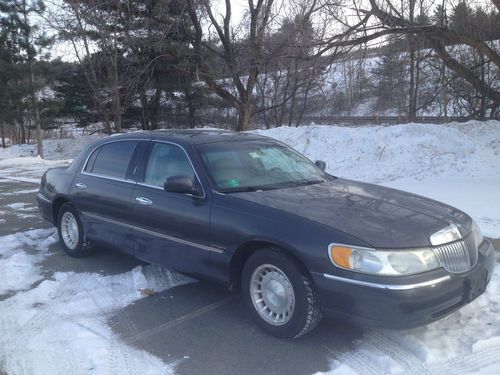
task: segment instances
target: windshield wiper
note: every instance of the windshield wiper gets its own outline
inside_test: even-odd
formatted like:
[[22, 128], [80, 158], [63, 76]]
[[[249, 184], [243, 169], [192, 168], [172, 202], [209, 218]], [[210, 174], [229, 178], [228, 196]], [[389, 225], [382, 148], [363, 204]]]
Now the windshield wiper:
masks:
[[268, 185], [252, 186], [238, 187], [220, 190], [220, 192], [225, 193], [247, 192], [251, 192], [269, 190], [285, 188], [293, 187], [298, 186], [311, 185], [321, 183], [326, 181], [320, 180], [307, 180], [303, 180], [282, 182]]
[[309, 180], [303, 179], [305, 180], [291, 181], [289, 183], [289, 187], [300, 186], [312, 185], [322, 183], [326, 181], [322, 180]]
[[262, 186], [248, 186], [244, 187], [240, 187], [225, 189], [221, 189], [220, 192], [225, 193], [245, 192], [253, 192], [263, 190], [267, 189], [266, 188]]

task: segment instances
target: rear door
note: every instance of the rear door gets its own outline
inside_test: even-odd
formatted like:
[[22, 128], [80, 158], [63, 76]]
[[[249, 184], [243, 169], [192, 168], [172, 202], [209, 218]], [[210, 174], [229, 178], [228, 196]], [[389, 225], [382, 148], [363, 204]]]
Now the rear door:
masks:
[[146, 147], [147, 142], [136, 140], [117, 140], [101, 145], [92, 151], [82, 170], [74, 180], [71, 190], [72, 199], [80, 215], [85, 228], [86, 235], [94, 241], [107, 244], [128, 252], [133, 251], [130, 239], [129, 216], [130, 198], [136, 182], [134, 175], [137, 169], [132, 162], [139, 151]]
[[[135, 228], [134, 232], [135, 252], [136, 257], [148, 261], [156, 262], [181, 271], [207, 276], [214, 271], [212, 265], [214, 258], [221, 257], [222, 251], [210, 246], [210, 234], [209, 230], [210, 212], [210, 197], [204, 189], [188, 154], [179, 144], [161, 141], [152, 141], [149, 147], [149, 156], [145, 161], [137, 184], [134, 189], [131, 200], [131, 217]], [[202, 193], [195, 195], [168, 192], [164, 190], [163, 185], [167, 177], [180, 175], [189, 176], [200, 186]]]

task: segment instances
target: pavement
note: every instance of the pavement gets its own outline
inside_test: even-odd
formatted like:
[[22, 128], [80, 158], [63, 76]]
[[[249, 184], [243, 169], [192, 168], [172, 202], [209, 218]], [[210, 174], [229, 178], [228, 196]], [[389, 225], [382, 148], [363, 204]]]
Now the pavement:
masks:
[[[310, 374], [331, 369], [331, 360], [338, 359], [363, 372], [363, 358], [352, 359], [349, 354], [358, 341], [367, 334], [363, 329], [325, 319], [320, 324], [313, 332], [297, 340], [281, 340], [262, 333], [251, 320], [242, 306], [239, 296], [213, 284], [200, 281], [172, 288], [152, 296], [143, 298], [109, 316], [109, 324], [122, 340], [133, 346], [144, 350], [160, 358], [167, 363], [178, 363], [174, 370], [179, 374]], [[51, 226], [37, 216], [35, 184], [11, 181], [0, 178], [0, 219], [0, 236], [30, 229], [47, 228]], [[124, 273], [143, 263], [125, 254], [107, 249], [100, 249], [95, 255], [81, 259], [75, 259], [65, 255], [57, 242], [50, 249], [50, 254], [42, 263], [45, 278], [49, 279], [57, 271], [92, 272], [110, 275]], [[377, 344], [381, 349], [390, 350], [395, 357], [410, 358], [408, 364], [414, 363], [414, 355], [395, 345], [388, 333], [377, 331]], [[0, 300], [6, 299], [10, 295], [3, 295]], [[496, 248], [500, 248], [500, 243], [496, 240]], [[19, 203], [24, 203], [21, 210]]]

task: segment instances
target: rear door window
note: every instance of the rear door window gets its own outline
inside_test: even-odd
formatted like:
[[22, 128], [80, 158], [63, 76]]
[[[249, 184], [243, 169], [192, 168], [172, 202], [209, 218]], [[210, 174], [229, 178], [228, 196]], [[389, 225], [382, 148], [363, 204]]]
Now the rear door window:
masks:
[[[85, 172], [102, 176], [123, 179], [125, 179], [129, 163], [138, 142], [136, 141], [117, 141], [119, 142], [114, 142], [103, 145], [92, 154], [85, 168]], [[93, 165], [89, 164], [93, 161]]]

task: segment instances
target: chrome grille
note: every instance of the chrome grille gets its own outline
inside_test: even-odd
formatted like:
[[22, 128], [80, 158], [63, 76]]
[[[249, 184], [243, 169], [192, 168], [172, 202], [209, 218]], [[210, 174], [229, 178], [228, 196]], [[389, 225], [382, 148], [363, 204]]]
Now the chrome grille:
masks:
[[467, 271], [474, 267], [478, 258], [478, 250], [471, 235], [466, 239], [445, 244], [435, 247], [434, 251], [442, 266], [448, 271], [452, 273], [462, 273]]

